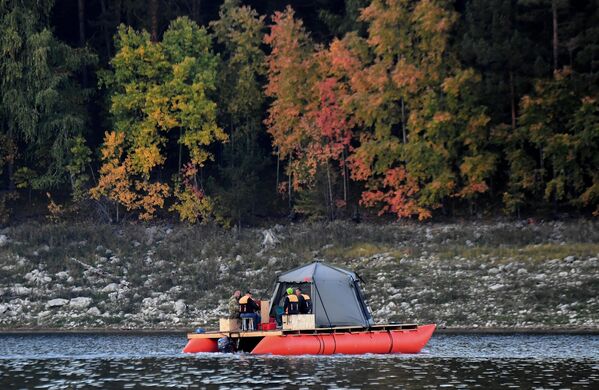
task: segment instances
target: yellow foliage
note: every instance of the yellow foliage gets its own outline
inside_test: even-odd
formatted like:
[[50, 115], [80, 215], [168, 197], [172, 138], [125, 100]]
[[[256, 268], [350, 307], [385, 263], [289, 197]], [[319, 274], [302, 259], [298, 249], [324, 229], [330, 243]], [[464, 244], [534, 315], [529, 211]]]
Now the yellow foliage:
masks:
[[195, 223], [199, 220], [204, 221], [208, 220], [213, 212], [213, 205], [211, 199], [204, 195], [200, 196], [190, 188], [176, 189], [174, 194], [178, 201], [170, 209], [170, 211], [176, 211], [179, 215], [179, 219], [183, 222]]
[[54, 202], [52, 198], [51, 197], [50, 193], [46, 193], [47, 196], [49, 200], [48, 209], [48, 210], [50, 214], [46, 217], [52, 222], [57, 223], [61, 219], [65, 212], [64, 208], [60, 205]]

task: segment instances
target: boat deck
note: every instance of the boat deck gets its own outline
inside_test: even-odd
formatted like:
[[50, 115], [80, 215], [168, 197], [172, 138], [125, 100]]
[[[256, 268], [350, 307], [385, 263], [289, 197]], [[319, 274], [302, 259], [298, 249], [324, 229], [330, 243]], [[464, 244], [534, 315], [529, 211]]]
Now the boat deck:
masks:
[[301, 334], [325, 334], [348, 333], [358, 333], [376, 331], [401, 330], [414, 330], [418, 328], [417, 324], [380, 324], [369, 327], [354, 326], [322, 328], [295, 330], [285, 330], [281, 329], [265, 331], [210, 331], [203, 333], [187, 333], [188, 339], [217, 339], [226, 336], [232, 338], [242, 338], [265, 337]]

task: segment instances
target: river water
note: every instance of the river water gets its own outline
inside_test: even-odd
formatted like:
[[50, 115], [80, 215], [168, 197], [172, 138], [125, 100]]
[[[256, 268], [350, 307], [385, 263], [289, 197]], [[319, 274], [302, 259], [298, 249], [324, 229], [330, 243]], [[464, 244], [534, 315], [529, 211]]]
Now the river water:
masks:
[[0, 389], [9, 389], [158, 388], [389, 388], [421, 389], [426, 388], [508, 388], [541, 389], [588, 388], [599, 389], [599, 335], [459, 335], [435, 334], [423, 352], [417, 355], [312, 356], [287, 357], [210, 354], [187, 355], [180, 353], [186, 342], [185, 336], [180, 334], [143, 335], [117, 334], [9, 334], [0, 336]]

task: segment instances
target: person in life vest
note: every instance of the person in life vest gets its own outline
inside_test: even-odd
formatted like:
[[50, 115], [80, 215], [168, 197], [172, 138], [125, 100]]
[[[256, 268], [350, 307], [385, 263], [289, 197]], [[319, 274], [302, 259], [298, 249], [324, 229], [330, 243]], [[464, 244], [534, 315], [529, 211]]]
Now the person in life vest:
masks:
[[295, 293], [298, 298], [300, 302], [300, 313], [303, 314], [310, 314], [312, 310], [312, 305], [310, 296], [307, 294], [303, 294], [300, 288], [296, 288]]
[[297, 314], [301, 313], [300, 312], [299, 299], [294, 293], [294, 292], [293, 288], [289, 288], [287, 290], [286, 289], [287, 295], [284, 302], [284, 313], [288, 315]]
[[259, 308], [258, 304], [252, 299], [252, 295], [250, 291], [247, 291], [245, 295], [239, 299], [239, 309], [241, 318], [254, 318], [254, 331], [261, 319], [259, 314], [256, 312]]
[[241, 295], [241, 291], [237, 290], [236, 290], [229, 300], [228, 303], [229, 318], [234, 319], [239, 318], [240, 312], [239, 300]]

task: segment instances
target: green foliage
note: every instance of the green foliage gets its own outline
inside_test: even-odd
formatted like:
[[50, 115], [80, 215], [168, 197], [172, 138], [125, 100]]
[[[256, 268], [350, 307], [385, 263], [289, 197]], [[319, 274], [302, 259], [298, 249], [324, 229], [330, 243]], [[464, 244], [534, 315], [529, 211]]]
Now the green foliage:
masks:
[[[47, 22], [54, 1], [19, 1], [7, 0], [0, 2], [0, 53], [0, 88], [2, 92], [0, 104], [0, 133], [5, 140], [19, 149], [19, 154], [11, 154], [10, 165], [16, 165], [14, 171], [27, 172], [27, 186], [36, 189], [44, 189], [57, 186], [66, 182], [70, 140], [85, 133], [87, 116], [85, 105], [88, 92], [81, 89], [77, 80], [77, 72], [95, 62], [95, 56], [85, 49], [74, 49], [56, 39]], [[15, 179], [9, 176], [9, 182]]]
[[[508, 158], [511, 170], [509, 187], [511, 191], [506, 194], [506, 200], [516, 199], [523, 203], [528, 196], [534, 199], [543, 198], [549, 202], [565, 201], [594, 208], [599, 207], [599, 200], [596, 191], [599, 162], [596, 151], [599, 146], [599, 114], [596, 95], [589, 95], [590, 91], [582, 78], [567, 68], [562, 71], [557, 71], [552, 80], [539, 80], [535, 85], [534, 94], [523, 96], [520, 106], [521, 114], [519, 120], [520, 125], [517, 131], [508, 138]], [[536, 160], [523, 152], [525, 146], [530, 150], [535, 150]]]
[[87, 199], [87, 193], [89, 185], [89, 174], [87, 172], [89, 165], [92, 161], [91, 156], [92, 152], [86, 144], [85, 139], [81, 135], [72, 140], [69, 150], [69, 162], [66, 168], [69, 173], [71, 183], [72, 199], [77, 203]]
[[224, 46], [219, 68], [218, 85], [219, 106], [218, 111], [219, 120], [229, 137], [229, 142], [223, 147], [221, 160], [218, 168], [218, 178], [211, 181], [216, 197], [216, 206], [221, 216], [239, 225], [246, 221], [268, 197], [260, 177], [269, 165], [268, 151], [259, 144], [259, 139], [265, 136], [261, 118], [265, 99], [261, 81], [266, 74], [265, 55], [260, 46], [264, 32], [264, 17], [258, 15], [256, 11], [246, 6], [241, 6], [238, 0], [226, 0], [221, 7], [218, 20], [210, 23], [217, 42]]

